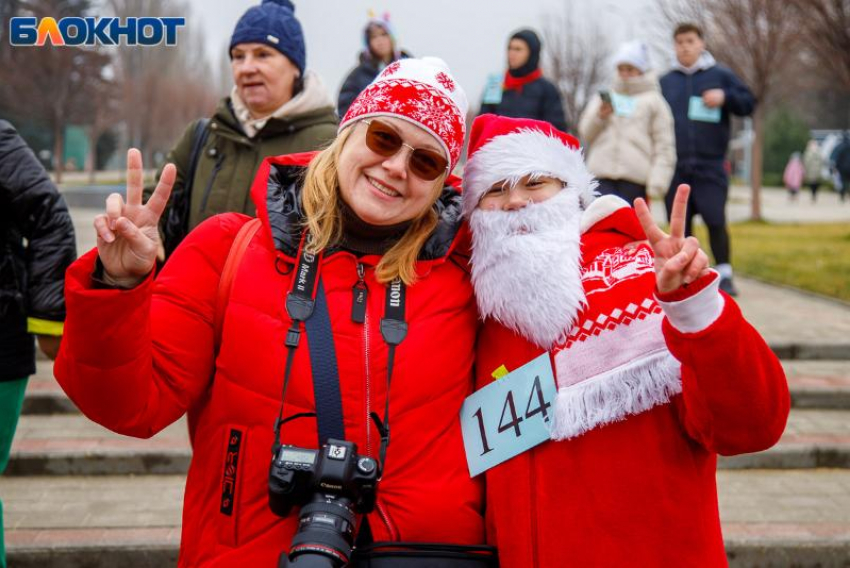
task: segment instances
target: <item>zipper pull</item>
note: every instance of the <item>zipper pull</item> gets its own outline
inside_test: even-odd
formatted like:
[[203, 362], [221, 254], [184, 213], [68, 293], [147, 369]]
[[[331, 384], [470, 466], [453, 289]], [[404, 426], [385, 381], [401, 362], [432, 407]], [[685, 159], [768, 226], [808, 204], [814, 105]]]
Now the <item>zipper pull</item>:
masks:
[[366, 318], [366, 309], [368, 290], [365, 280], [365, 268], [363, 264], [357, 263], [357, 270], [358, 280], [354, 285], [352, 291], [352, 299], [351, 320], [357, 323], [364, 323]]

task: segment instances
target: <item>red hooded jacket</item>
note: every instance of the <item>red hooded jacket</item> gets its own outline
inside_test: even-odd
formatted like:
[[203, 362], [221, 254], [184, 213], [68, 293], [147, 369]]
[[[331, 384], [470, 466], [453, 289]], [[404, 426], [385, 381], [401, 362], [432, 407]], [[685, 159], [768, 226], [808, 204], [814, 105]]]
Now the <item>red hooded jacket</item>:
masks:
[[[236, 234], [249, 217], [224, 213], [205, 222], [187, 237], [158, 277], [127, 291], [93, 289], [91, 277], [97, 254], [91, 251], [69, 269], [66, 288], [68, 312], [62, 351], [54, 372], [66, 392], [89, 418], [117, 432], [138, 437], [150, 437], [193, 408], [194, 450], [185, 491], [180, 566], [275, 566], [280, 552], [288, 547], [297, 524], [297, 509], [283, 520], [269, 510], [267, 488], [274, 424], [279, 408], [287, 350], [283, 340], [291, 323], [284, 306], [300, 236], [300, 175], [313, 153], [266, 159], [251, 190], [263, 226], [249, 244], [232, 283], [218, 358], [214, 357], [214, 312], [221, 271]], [[481, 544], [484, 540], [482, 483], [468, 477], [458, 416], [462, 400], [471, 392], [476, 313], [465, 260], [454, 255], [465, 233], [459, 222], [460, 197], [455, 178], [450, 180], [437, 204], [441, 222], [419, 256], [419, 281], [408, 288], [406, 314], [409, 334], [396, 350], [390, 405], [392, 434], [376, 509], [368, 518], [375, 541], [400, 540]], [[380, 439], [368, 415], [374, 410], [382, 417], [387, 387], [387, 349], [378, 326], [384, 311], [385, 289], [373, 276], [379, 256], [357, 257], [343, 250], [328, 250], [320, 268], [329, 309], [339, 373], [346, 438], [357, 443], [359, 452], [377, 456]], [[286, 414], [315, 411], [309, 352], [302, 334], [286, 398]], [[298, 419], [283, 426], [283, 442], [310, 448], [318, 446], [315, 419]], [[350, 315], [358, 262], [365, 266], [368, 291], [366, 323], [354, 323]], [[238, 461], [227, 461], [228, 444], [235, 431], [239, 434]], [[224, 493], [232, 495], [231, 514], [222, 513]]]

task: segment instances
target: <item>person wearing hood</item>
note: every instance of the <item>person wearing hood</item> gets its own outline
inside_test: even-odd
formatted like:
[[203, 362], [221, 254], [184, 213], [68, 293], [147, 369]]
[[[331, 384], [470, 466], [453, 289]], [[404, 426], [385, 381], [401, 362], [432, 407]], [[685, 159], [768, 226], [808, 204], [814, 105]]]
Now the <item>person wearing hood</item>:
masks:
[[696, 24], [684, 23], [677, 26], [673, 34], [675, 44], [676, 58], [673, 69], [660, 79], [662, 94], [670, 106], [674, 117], [677, 156], [677, 166], [665, 200], [669, 219], [676, 188], [684, 182], [692, 187], [685, 230], [687, 235], [692, 234], [692, 218], [699, 214], [708, 229], [710, 246], [716, 269], [721, 274], [720, 288], [732, 295], [738, 294], [733, 283], [730, 249], [730, 242], [725, 211], [729, 187], [729, 181], [724, 165], [730, 137], [730, 115], [747, 116], [753, 112], [757, 101], [745, 84], [729, 69], [718, 64], [705, 47], [702, 30]]
[[[113, 193], [94, 223], [98, 244], [69, 269], [66, 288], [67, 310], [66, 337], [53, 373], [85, 416], [119, 433], [147, 439], [189, 411], [193, 450], [185, 491], [179, 566], [284, 566], [286, 557], [309, 566], [376, 566], [369, 560], [379, 557], [388, 565], [416, 550], [443, 566], [493, 568], [493, 549], [476, 545], [485, 541], [482, 480], [469, 478], [457, 413], [473, 386], [474, 340], [479, 325], [468, 270], [468, 233], [461, 216], [460, 180], [451, 174], [462, 153], [468, 104], [464, 91], [441, 59], [409, 58], [392, 63], [351, 105], [332, 144], [320, 152], [270, 157], [263, 162], [251, 189], [258, 217], [229, 212], [209, 219], [188, 235], [154, 280], [157, 224], [176, 176], [173, 164], [166, 167], [155, 192], [145, 205], [140, 201], [141, 157], [134, 149], [128, 155], [127, 201]], [[440, 542], [457, 545], [435, 561]]]
[[[169, 256], [189, 231], [211, 216], [230, 211], [254, 214], [255, 210], [249, 191], [257, 169], [265, 157], [317, 150], [331, 141], [335, 136], [337, 121], [332, 100], [318, 74], [307, 69], [305, 41], [302, 28], [294, 13], [294, 7], [289, 0], [264, 0], [261, 4], [248, 9], [239, 20], [230, 39], [229, 50], [234, 86], [229, 96], [222, 99], [213, 116], [191, 123], [166, 158], [166, 162], [176, 164], [177, 176], [171, 201], [160, 222], [165, 256]], [[152, 185], [145, 192], [146, 199], [154, 192]]]
[[480, 114], [493, 114], [511, 117], [536, 119], [548, 122], [560, 130], [567, 131], [567, 123], [560, 94], [556, 86], [544, 77], [540, 68], [540, 59], [542, 44], [537, 34], [529, 29], [523, 29], [510, 36], [507, 55], [508, 65], [500, 88], [486, 90], [480, 109]]
[[397, 40], [387, 12], [381, 18], [376, 17], [370, 18], [363, 31], [364, 48], [359, 55], [359, 63], [348, 75], [344, 81], [339, 94], [337, 105], [338, 116], [343, 117], [354, 100], [378, 75], [389, 64], [399, 59], [410, 57], [410, 54], [397, 48]]
[[623, 44], [614, 57], [617, 74], [611, 91], [603, 91], [591, 100], [581, 117], [578, 130], [581, 139], [587, 146], [587, 166], [600, 182], [597, 191], [601, 194], [612, 194], [621, 197], [631, 204], [638, 196], [647, 200], [647, 194], [665, 196], [675, 168], [676, 156], [672, 113], [661, 92], [657, 77], [651, 72], [648, 51], [644, 43], [635, 41]]
[[[776, 443], [784, 430], [790, 406], [787, 382], [779, 360], [756, 330], [745, 320], [736, 301], [718, 289], [719, 281], [697, 239], [684, 235], [689, 186], [678, 187], [668, 235], [655, 224], [644, 199], [637, 199], [633, 207], [614, 195], [594, 196], [595, 180], [585, 166], [578, 140], [542, 122], [484, 115], [473, 122], [463, 186], [464, 211], [472, 233], [471, 275], [482, 326], [477, 339], [476, 374], [477, 400], [460, 415], [468, 427], [467, 457], [494, 456], [485, 469], [488, 539], [497, 546], [503, 567], [727, 567], [718, 509], [716, 481], [717, 456], [759, 451]], [[534, 372], [522, 373], [532, 361]]]

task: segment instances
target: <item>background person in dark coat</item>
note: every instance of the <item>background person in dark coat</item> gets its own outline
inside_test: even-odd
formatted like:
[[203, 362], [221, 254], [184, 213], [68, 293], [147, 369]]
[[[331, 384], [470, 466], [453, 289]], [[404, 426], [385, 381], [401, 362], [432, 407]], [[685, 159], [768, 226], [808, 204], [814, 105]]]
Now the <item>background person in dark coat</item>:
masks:
[[387, 65], [401, 58], [409, 58], [410, 54], [402, 50], [397, 49], [397, 41], [389, 17], [389, 13], [385, 13], [381, 18], [370, 18], [363, 30], [364, 49], [359, 53], [359, 64], [347, 76], [340, 90], [337, 107], [338, 117], [343, 117], [354, 100], [377, 76]]
[[[34, 333], [42, 350], [52, 359], [57, 356], [65, 316], [64, 293], [64, 270], [77, 258], [73, 225], [64, 201], [39, 161], [10, 123], [0, 119], [0, 474], [8, 463], [11, 444], [21, 409], [28, 376], [35, 372], [35, 350]], [[2, 528], [2, 502], [0, 502], [0, 566], [6, 567]]]
[[850, 132], [844, 132], [841, 143], [834, 149], [831, 155], [831, 159], [838, 174], [841, 182], [838, 190], [841, 201], [844, 202], [850, 185]]
[[710, 246], [717, 270], [721, 277], [720, 288], [731, 295], [737, 295], [732, 280], [732, 268], [730, 262], [730, 245], [725, 213], [729, 182], [723, 164], [730, 137], [730, 114], [745, 116], [753, 112], [756, 102], [751, 92], [730, 69], [716, 64], [712, 55], [706, 51], [701, 29], [694, 24], [684, 23], [676, 27], [674, 35], [677, 62], [672, 70], [660, 79], [663, 95], [670, 106], [674, 117], [677, 154], [677, 166], [666, 197], [668, 216], [671, 210], [675, 189], [681, 184], [689, 184], [692, 188], [687, 210], [686, 234], [691, 236], [693, 215], [699, 214], [708, 227]]
[[528, 29], [524, 29], [512, 34], [508, 46], [508, 69], [505, 74], [501, 90], [486, 89], [479, 114], [494, 114], [516, 118], [528, 118], [546, 121], [561, 131], [568, 130], [560, 94], [554, 84], [543, 77], [539, 62], [542, 44], [536, 33]]

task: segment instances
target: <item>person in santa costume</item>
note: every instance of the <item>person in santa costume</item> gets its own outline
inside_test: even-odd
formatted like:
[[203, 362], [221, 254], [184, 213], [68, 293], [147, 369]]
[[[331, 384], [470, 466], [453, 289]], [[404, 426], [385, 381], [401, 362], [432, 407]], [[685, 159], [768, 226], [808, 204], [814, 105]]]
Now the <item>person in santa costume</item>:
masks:
[[718, 290], [718, 274], [708, 268], [708, 259], [695, 237], [683, 237], [689, 186], [679, 186], [668, 235], [655, 224], [644, 200], [637, 199], [634, 210], [617, 196], [594, 197], [596, 182], [586, 169], [577, 140], [544, 122], [483, 115], [473, 123], [464, 183], [464, 208], [472, 233], [472, 278], [483, 327], [479, 335], [476, 361], [478, 389], [493, 381], [493, 372], [503, 366], [510, 372], [548, 351], [558, 389], [549, 415], [551, 439], [486, 471], [488, 539], [498, 546], [502, 566], [711, 567], [727, 565], [719, 519], [715, 475], [717, 456], [765, 450], [776, 442], [784, 430], [790, 406], [787, 383], [779, 361], [730, 297]]

